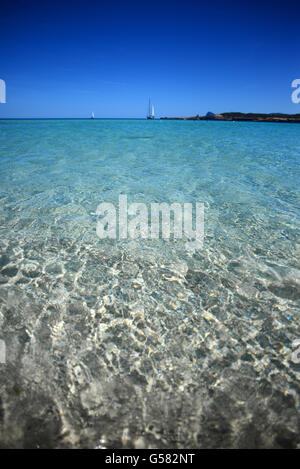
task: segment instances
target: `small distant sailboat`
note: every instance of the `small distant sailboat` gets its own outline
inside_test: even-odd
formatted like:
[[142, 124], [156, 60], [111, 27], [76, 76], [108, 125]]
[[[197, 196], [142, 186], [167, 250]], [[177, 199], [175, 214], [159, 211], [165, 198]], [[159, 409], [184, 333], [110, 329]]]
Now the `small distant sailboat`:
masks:
[[95, 118], [94, 113], [93, 111], [91, 114], [91, 119], [94, 119]]
[[152, 103], [151, 105], [151, 101], [149, 98], [149, 105], [147, 119], [154, 119], [154, 107]]

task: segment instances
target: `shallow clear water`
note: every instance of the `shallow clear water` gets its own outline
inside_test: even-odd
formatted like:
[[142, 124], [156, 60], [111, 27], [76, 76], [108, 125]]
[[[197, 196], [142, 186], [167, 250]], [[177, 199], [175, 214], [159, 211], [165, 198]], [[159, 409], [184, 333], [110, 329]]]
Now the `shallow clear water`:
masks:
[[[0, 446], [5, 447], [250, 447], [295, 447], [300, 444], [299, 387], [300, 365], [292, 361], [293, 341], [300, 338], [299, 304], [300, 292], [299, 245], [299, 178], [300, 126], [288, 124], [178, 121], [114, 120], [1, 120], [0, 125], [0, 250], [0, 338], [6, 343], [6, 364], [0, 364]], [[119, 194], [127, 194], [129, 202], [203, 202], [205, 206], [205, 236], [203, 249], [193, 253], [186, 250], [184, 240], [100, 240], [96, 235], [96, 208], [101, 201], [117, 203]]]

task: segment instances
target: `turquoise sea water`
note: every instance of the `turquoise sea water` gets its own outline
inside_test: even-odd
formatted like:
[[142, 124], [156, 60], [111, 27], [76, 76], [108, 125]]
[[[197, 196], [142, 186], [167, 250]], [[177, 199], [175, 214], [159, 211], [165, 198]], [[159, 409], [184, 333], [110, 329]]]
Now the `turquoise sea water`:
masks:
[[[0, 446], [24, 447], [295, 447], [300, 444], [299, 386], [300, 366], [292, 360], [293, 341], [300, 338], [299, 303], [300, 294], [299, 245], [299, 180], [300, 126], [293, 124], [101, 119], [97, 120], [0, 120], [0, 338], [6, 343], [6, 364], [0, 364]], [[118, 203], [119, 194], [126, 194], [129, 202], [182, 202], [202, 202], [205, 206], [205, 235], [203, 248], [193, 253], [186, 250], [184, 240], [100, 240], [96, 234], [96, 210], [100, 201]]]

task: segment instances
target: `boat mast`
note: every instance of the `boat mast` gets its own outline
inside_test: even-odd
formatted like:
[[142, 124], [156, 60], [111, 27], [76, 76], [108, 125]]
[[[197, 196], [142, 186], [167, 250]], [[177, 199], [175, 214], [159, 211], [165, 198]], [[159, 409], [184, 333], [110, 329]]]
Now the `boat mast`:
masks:
[[151, 100], [149, 97], [149, 103], [148, 108], [147, 119], [154, 119], [154, 107], [152, 103], [151, 105]]

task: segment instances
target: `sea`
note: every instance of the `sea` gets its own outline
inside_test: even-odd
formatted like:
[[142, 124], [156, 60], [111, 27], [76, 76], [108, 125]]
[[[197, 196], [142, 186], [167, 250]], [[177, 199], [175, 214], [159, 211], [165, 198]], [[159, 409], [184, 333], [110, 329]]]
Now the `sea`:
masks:
[[[300, 247], [299, 242], [300, 214], [299, 191], [300, 125], [280, 123], [155, 120], [136, 119], [1, 119], [0, 124], [0, 342], [0, 448], [300, 448]], [[204, 204], [204, 233], [202, 246], [189, 251], [186, 238], [116, 237], [100, 238], [97, 233], [99, 203], [112, 204], [118, 212], [119, 195], [126, 195], [129, 203], [144, 204], [150, 210], [151, 204]]]

